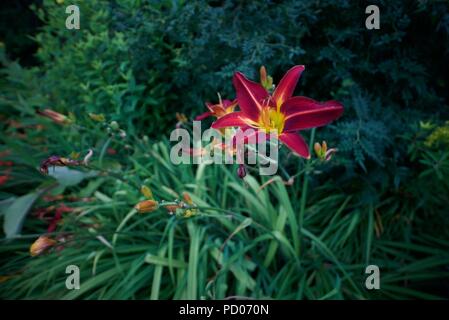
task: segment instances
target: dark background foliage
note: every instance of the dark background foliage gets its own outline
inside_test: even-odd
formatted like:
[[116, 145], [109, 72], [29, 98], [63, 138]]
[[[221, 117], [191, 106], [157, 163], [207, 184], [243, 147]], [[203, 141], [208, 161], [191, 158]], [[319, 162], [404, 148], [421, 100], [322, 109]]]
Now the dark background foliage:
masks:
[[[259, 65], [266, 65], [276, 81], [293, 64], [305, 64], [306, 68], [297, 90], [301, 94], [322, 100], [335, 98], [345, 101], [346, 113], [335, 128], [334, 141], [366, 170], [365, 160], [382, 164], [387, 151], [395, 144], [394, 137], [408, 129], [406, 125], [419, 116], [447, 119], [449, 94], [446, 88], [449, 80], [448, 51], [449, 14], [447, 4], [442, 1], [408, 1], [394, 2], [378, 1], [381, 13], [381, 30], [366, 30], [365, 1], [215, 1], [163, 2], [141, 1], [141, 6], [133, 7], [131, 3], [110, 1], [86, 5], [90, 9], [83, 11], [84, 33], [92, 35], [90, 40], [52, 25], [36, 30], [36, 19], [32, 18], [19, 29], [4, 28], [4, 41], [12, 58], [30, 59], [29, 51], [34, 48], [26, 35], [37, 32], [37, 39], [47, 52], [36, 62], [46, 78], [44, 84], [53, 95], [58, 92], [58, 100], [68, 100], [82, 112], [97, 108], [123, 108], [132, 122], [138, 122], [151, 134], [161, 134], [171, 127], [175, 119], [168, 116], [181, 111], [193, 116], [203, 110], [205, 101], [216, 101], [216, 91], [231, 99], [234, 95], [230, 80], [234, 71], [239, 70], [256, 80]], [[132, 81], [135, 85], [124, 92], [111, 87], [111, 93], [95, 92], [88, 101], [80, 100], [86, 90], [92, 91], [102, 80], [98, 74], [87, 80], [82, 70], [87, 67], [83, 57], [77, 58], [80, 53], [91, 59], [109, 59], [107, 67], [101, 64], [97, 67], [110, 73], [112, 78], [103, 78], [111, 84]], [[59, 84], [60, 77], [75, 69], [84, 77], [75, 83]], [[58, 37], [64, 47], [58, 57], [48, 48]], [[21, 1], [9, 6], [9, 10], [22, 11], [33, 17], [30, 11], [22, 10], [29, 2]], [[121, 46], [110, 50], [106, 42], [118, 39]], [[121, 78], [117, 69], [128, 72], [130, 79]], [[128, 57], [130, 65], [124, 65], [119, 62], [124, 55]], [[90, 106], [93, 100], [97, 105], [100, 99], [108, 107]], [[97, 31], [108, 29], [108, 34], [93, 36]], [[79, 83], [90, 83], [89, 87], [80, 87]], [[76, 52], [76, 44], [85, 46]], [[105, 58], [105, 51], [109, 51], [110, 57]], [[17, 39], [28, 39], [23, 44]], [[145, 115], [138, 111], [145, 110]]]

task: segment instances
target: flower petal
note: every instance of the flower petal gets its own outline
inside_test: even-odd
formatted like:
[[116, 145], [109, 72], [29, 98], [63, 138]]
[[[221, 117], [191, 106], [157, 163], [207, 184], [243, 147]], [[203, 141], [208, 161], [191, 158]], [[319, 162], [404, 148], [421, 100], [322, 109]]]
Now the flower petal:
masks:
[[298, 65], [291, 68], [284, 76], [279, 83], [275, 90], [273, 94], [274, 101], [275, 101], [278, 108], [288, 99], [292, 96], [297, 83], [301, 75], [305, 68], [303, 65]]
[[213, 113], [211, 112], [207, 112], [203, 113], [197, 116], [195, 119], [196, 120], [200, 121], [204, 119], [213, 115]]
[[223, 108], [228, 109], [226, 108], [233, 106], [231, 107], [235, 107], [237, 104], [237, 99], [230, 101], [232, 100], [225, 99], [222, 101], [223, 107]]
[[209, 102], [205, 102], [206, 107], [212, 112], [215, 110], [212, 109], [215, 105]]
[[287, 106], [281, 108], [286, 112], [284, 131], [294, 131], [323, 126], [340, 117], [343, 112], [343, 105], [337, 101], [329, 101], [322, 103], [315, 101], [311, 99], [306, 102], [308, 103], [298, 104], [294, 108], [290, 101], [295, 99], [293, 98], [286, 101]]
[[284, 144], [294, 152], [302, 157], [309, 159], [310, 158], [310, 154], [308, 145], [300, 135], [296, 133], [290, 133], [284, 132], [279, 136], [279, 140], [284, 143]]
[[237, 97], [238, 103], [241, 109], [247, 117], [253, 120], [257, 121], [260, 111], [262, 107], [263, 100], [269, 96], [268, 92], [258, 83], [248, 80], [241, 72], [235, 72], [233, 79], [233, 84], [235, 88]]
[[280, 110], [284, 115], [288, 116], [300, 111], [305, 111], [318, 108], [323, 104], [321, 103], [308, 97], [302, 96], [295, 96], [286, 100], [282, 105]]
[[235, 112], [227, 114], [222, 117], [218, 119], [213, 123], [211, 127], [215, 129], [223, 128], [228, 127], [237, 127], [246, 126], [251, 120], [247, 118], [245, 114], [243, 112], [239, 111], [240, 112]]

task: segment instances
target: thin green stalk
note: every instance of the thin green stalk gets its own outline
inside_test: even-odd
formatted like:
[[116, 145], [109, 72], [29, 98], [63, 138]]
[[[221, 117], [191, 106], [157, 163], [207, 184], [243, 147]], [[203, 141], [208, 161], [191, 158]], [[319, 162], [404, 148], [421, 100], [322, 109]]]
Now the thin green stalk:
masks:
[[[307, 159], [306, 162], [306, 169], [303, 176], [303, 185], [301, 194], [300, 207], [299, 217], [298, 222], [300, 231], [303, 227], [305, 210], [307, 197], [308, 187], [308, 178], [311, 161], [311, 159]], [[309, 151], [311, 154], [315, 135], [315, 128], [313, 128], [311, 132], [309, 144]], [[298, 251], [298, 255], [301, 255], [302, 239], [302, 235], [300, 235], [299, 242]]]
[[103, 159], [107, 149], [110, 144], [112, 140], [111, 137], [109, 137], [104, 144], [100, 153], [99, 160], [99, 165], [101, 169], [103, 166]]

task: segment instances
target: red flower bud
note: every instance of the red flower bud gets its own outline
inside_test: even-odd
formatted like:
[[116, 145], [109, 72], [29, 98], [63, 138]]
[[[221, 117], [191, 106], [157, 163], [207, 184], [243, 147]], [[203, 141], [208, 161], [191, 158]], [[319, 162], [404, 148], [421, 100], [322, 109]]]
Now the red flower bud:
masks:
[[240, 179], [243, 179], [246, 175], [247, 174], [246, 169], [244, 164], [240, 164], [237, 171], [237, 174]]

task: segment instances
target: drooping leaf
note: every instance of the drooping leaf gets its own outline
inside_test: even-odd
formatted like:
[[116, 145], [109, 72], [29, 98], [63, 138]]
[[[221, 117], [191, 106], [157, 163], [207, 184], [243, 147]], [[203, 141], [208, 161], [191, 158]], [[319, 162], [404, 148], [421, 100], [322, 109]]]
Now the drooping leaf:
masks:
[[72, 169], [65, 167], [56, 167], [53, 169], [52, 167], [49, 171], [49, 175], [53, 177], [58, 181], [60, 185], [65, 186], [73, 186], [78, 184], [84, 179], [92, 177], [97, 176], [97, 172], [94, 171], [84, 172]]
[[40, 193], [38, 192], [33, 192], [15, 199], [5, 211], [4, 214], [5, 217], [3, 226], [5, 234], [7, 238], [11, 238], [20, 233], [23, 223], [24, 219], [35, 201], [39, 197]]

